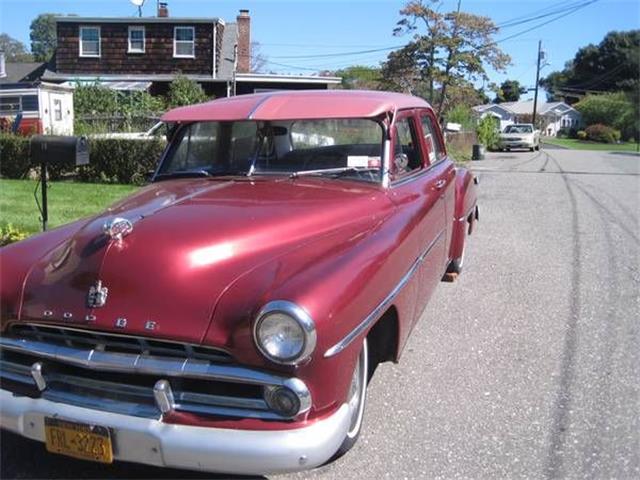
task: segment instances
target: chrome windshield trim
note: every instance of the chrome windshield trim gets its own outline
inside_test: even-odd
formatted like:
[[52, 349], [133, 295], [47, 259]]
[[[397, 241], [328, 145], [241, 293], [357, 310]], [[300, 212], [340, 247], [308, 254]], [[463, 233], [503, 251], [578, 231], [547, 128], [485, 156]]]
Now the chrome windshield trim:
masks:
[[413, 276], [424, 259], [444, 234], [445, 230], [443, 229], [414, 262], [409, 269], [394, 288], [370, 314], [359, 324], [341, 340], [330, 348], [324, 354], [324, 358], [329, 358], [339, 353], [343, 350], [354, 340], [361, 334], [370, 327], [373, 322], [383, 313], [393, 300]]
[[153, 375], [245, 383], [257, 385], [272, 385], [285, 386], [290, 379], [234, 365], [215, 364], [208, 361], [189, 358], [185, 359], [110, 352], [101, 352], [94, 349], [82, 349], [68, 346], [56, 345], [34, 340], [0, 337], [0, 348], [53, 360], [93, 370], [144, 374]]

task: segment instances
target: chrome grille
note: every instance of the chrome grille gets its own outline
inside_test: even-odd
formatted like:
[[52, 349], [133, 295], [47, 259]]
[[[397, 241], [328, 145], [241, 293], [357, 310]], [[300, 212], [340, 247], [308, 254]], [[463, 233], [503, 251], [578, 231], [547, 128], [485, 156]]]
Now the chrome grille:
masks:
[[[0, 338], [0, 388], [21, 394], [94, 409], [149, 418], [158, 418], [161, 414], [154, 397], [154, 385], [160, 380], [169, 382], [174, 398], [173, 410], [205, 416], [275, 420], [288, 420], [269, 408], [264, 398], [264, 387], [288, 385], [289, 379], [249, 369], [234, 364], [230, 355], [222, 350], [206, 347], [63, 327], [28, 324], [14, 324]], [[42, 375], [47, 387], [40, 391], [32, 374], [32, 366], [37, 362], [42, 364]]]
[[184, 343], [153, 339], [144, 337], [135, 337], [88, 330], [82, 330], [66, 327], [32, 324], [13, 324], [9, 329], [8, 335], [23, 339], [31, 339], [56, 345], [62, 345], [86, 349], [91, 349], [102, 352], [124, 353], [179, 358], [190, 358], [202, 360], [208, 360], [219, 363], [231, 362], [231, 356], [223, 350]]

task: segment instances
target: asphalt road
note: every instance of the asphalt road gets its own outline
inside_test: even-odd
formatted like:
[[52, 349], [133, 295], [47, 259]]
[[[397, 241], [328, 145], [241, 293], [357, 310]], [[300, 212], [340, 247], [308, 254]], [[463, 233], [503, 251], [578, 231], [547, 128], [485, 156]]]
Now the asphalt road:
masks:
[[[515, 152], [493, 154], [471, 166], [481, 177], [480, 227], [470, 240], [464, 272], [456, 283], [440, 285], [412, 336], [399, 365], [385, 364], [378, 369], [370, 385], [364, 430], [357, 446], [341, 460], [310, 472], [274, 478], [354, 479], [367, 478], [640, 478], [640, 156], [565, 150], [551, 150], [533, 153]], [[5, 433], [2, 438], [1, 478], [185, 478], [212, 478], [205, 475], [122, 464], [105, 467], [46, 454], [44, 447]]]

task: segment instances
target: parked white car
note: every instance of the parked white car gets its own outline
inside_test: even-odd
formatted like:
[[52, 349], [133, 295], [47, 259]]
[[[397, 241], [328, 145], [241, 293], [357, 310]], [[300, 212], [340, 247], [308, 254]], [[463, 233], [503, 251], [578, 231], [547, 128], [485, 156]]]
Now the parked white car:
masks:
[[511, 124], [513, 125], [508, 125], [500, 135], [500, 150], [508, 150], [519, 148], [525, 148], [531, 151], [538, 150], [540, 149], [540, 131], [535, 129], [533, 124]]
[[93, 134], [89, 135], [89, 139], [121, 139], [142, 140], [146, 140], [163, 137], [167, 132], [165, 122], [158, 122], [148, 130], [143, 132], [127, 132], [107, 133]]

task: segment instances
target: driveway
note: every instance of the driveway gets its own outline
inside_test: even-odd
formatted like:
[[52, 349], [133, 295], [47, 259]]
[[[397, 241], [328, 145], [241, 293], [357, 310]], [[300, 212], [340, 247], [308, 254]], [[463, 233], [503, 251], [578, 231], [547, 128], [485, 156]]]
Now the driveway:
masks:
[[[640, 478], [640, 227], [640, 157], [571, 150], [542, 151], [533, 153], [496, 153], [470, 165], [481, 176], [480, 224], [469, 245], [463, 274], [456, 283], [440, 285], [412, 336], [399, 365], [381, 365], [370, 385], [364, 431], [356, 447], [342, 459], [311, 472], [275, 478], [355, 479], [444, 478]], [[113, 478], [212, 478], [206, 475], [128, 465], [102, 466], [49, 455], [42, 446], [7, 434], [2, 436], [2, 478]]]

